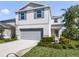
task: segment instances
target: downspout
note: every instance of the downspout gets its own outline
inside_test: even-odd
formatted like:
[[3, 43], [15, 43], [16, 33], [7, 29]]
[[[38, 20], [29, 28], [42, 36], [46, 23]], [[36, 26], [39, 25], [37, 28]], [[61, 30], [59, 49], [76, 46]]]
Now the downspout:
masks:
[[51, 16], [50, 12], [51, 14], [50, 7], [49, 8], [49, 12], [48, 17], [49, 21], [48, 19], [49, 27], [49, 37], [51, 37], [51, 25], [50, 23], [51, 19], [50, 21], [51, 17], [50, 19]]

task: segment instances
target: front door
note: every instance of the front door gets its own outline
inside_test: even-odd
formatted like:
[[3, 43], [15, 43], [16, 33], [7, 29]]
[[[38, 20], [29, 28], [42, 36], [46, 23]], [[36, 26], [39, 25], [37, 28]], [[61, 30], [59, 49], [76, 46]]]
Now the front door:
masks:
[[59, 37], [59, 31], [55, 29], [55, 36]]

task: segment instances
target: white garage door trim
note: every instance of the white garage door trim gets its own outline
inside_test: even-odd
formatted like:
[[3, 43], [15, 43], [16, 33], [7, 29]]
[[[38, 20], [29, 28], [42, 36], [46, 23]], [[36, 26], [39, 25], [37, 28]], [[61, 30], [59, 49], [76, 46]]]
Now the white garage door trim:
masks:
[[39, 28], [36, 29], [36, 28], [32, 29], [20, 29], [21, 35], [21, 39], [28, 40], [40, 40], [43, 36], [43, 29]]

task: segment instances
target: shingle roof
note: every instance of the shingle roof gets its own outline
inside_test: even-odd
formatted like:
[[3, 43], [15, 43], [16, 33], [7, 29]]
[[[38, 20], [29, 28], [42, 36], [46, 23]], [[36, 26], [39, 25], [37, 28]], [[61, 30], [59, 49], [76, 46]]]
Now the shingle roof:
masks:
[[56, 19], [62, 18], [62, 16], [52, 16], [52, 20], [53, 19], [57, 18]]
[[9, 24], [0, 23], [0, 29], [3, 28], [9, 29], [14, 28], [15, 28], [15, 27]]
[[15, 22], [15, 17], [14, 19], [2, 20], [1, 19], [0, 23], [12, 22]]

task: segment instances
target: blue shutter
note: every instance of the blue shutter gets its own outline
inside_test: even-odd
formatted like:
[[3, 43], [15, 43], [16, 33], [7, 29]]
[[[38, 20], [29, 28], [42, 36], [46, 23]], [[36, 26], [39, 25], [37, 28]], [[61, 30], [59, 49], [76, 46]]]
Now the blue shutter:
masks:
[[26, 16], [27, 12], [25, 12], [24, 15], [24, 19], [27, 19], [27, 14]]
[[34, 11], [34, 19], [38, 18], [37, 17], [37, 13], [35, 9]]
[[20, 20], [21, 20], [21, 16], [20, 12], [18, 13], [19, 17], [18, 15], [19, 19]]
[[40, 10], [42, 11], [41, 16], [42, 14], [42, 18], [44, 18], [44, 9]]

